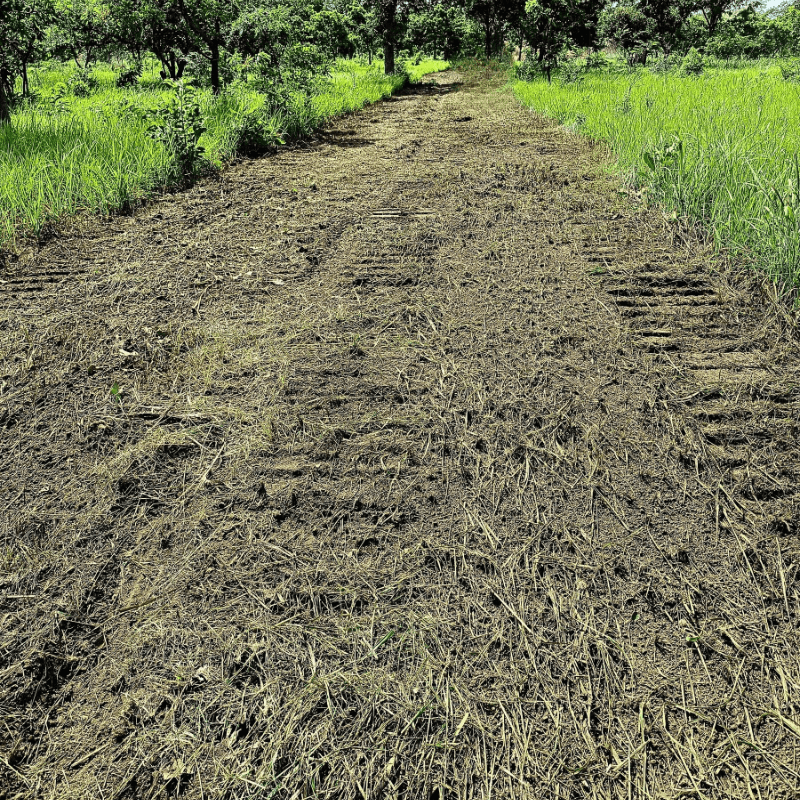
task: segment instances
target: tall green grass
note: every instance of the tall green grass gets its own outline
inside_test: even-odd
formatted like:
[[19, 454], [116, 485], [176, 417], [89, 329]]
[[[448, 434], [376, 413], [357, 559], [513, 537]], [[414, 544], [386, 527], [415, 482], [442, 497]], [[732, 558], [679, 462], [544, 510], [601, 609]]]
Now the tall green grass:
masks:
[[[0, 126], [0, 248], [12, 246], [20, 236], [37, 235], [58, 219], [84, 211], [105, 213], [124, 208], [174, 183], [178, 177], [172, 153], [147, 135], [146, 113], [168, 104], [172, 91], [148, 74], [135, 89], [115, 89], [113, 72], [107, 68], [95, 71], [99, 88], [87, 97], [58, 96], [69, 70], [51, 67], [33, 73], [33, 85], [40, 99], [15, 111], [10, 125]], [[279, 141], [303, 136], [332, 118], [388, 96], [405, 85], [406, 77], [383, 75], [380, 61], [368, 67], [356, 62], [339, 61], [333, 74], [316, 95], [294, 95], [284, 110], [267, 116], [265, 122]], [[207, 130], [201, 140], [209, 167], [219, 167], [237, 153], [242, 119], [264, 107], [265, 97], [246, 85], [239, 85], [215, 98], [208, 90], [198, 94]], [[447, 67], [446, 61], [425, 61], [407, 66], [411, 80]]]
[[783, 80], [778, 64], [760, 64], [747, 67], [712, 69], [697, 77], [684, 76], [675, 70], [658, 75], [646, 70], [630, 73], [610, 70], [585, 74], [575, 81], [546, 83], [545, 79], [514, 83], [514, 91], [522, 103], [587, 135], [609, 144], [627, 178], [646, 187], [650, 195], [674, 213], [705, 224], [712, 233], [718, 247], [764, 269], [785, 287], [800, 286], [800, 85]]

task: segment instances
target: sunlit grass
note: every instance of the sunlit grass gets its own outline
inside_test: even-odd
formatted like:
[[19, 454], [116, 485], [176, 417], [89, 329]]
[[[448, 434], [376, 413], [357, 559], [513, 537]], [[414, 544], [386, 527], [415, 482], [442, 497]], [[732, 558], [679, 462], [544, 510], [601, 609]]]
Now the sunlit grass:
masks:
[[[99, 88], [88, 97], [59, 96], [59, 89], [74, 70], [58, 65], [32, 72], [31, 83], [40, 100], [15, 110], [11, 125], [0, 126], [0, 247], [12, 245], [20, 235], [37, 235], [56, 220], [82, 211], [106, 213], [121, 209], [171, 185], [178, 176], [171, 152], [147, 135], [148, 124], [142, 113], [168, 104], [172, 91], [154, 77], [152, 67], [137, 88], [119, 89], [114, 86], [114, 71], [102, 67], [93, 72]], [[355, 62], [339, 61], [335, 71], [316, 96], [294, 96], [285, 111], [272, 115], [268, 122], [285, 140], [308, 134], [327, 120], [388, 96], [403, 86], [404, 78], [383, 76], [380, 61], [369, 67]], [[237, 86], [216, 98], [207, 90], [198, 94], [207, 130], [201, 141], [209, 167], [218, 167], [237, 153], [237, 125], [247, 113], [263, 108], [265, 98], [248, 86]], [[429, 61], [407, 66], [412, 79], [447, 67], [446, 61]]]
[[674, 71], [658, 75], [642, 69], [633, 73], [614, 71], [588, 73], [574, 83], [515, 82], [514, 91], [524, 104], [610, 146], [622, 171], [634, 182], [647, 186], [650, 195], [671, 211], [707, 225], [718, 246], [767, 270], [780, 284], [800, 285], [800, 205], [798, 199], [800, 136], [800, 86], [783, 80], [778, 64], [763, 62], [745, 67], [712, 69], [697, 77], [685, 77]]

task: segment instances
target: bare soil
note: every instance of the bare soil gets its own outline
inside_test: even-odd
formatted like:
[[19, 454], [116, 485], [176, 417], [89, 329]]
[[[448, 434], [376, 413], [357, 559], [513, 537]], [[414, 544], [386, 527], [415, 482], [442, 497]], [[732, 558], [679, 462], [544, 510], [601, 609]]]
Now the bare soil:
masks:
[[791, 320], [757, 280], [731, 276], [703, 244], [631, 198], [606, 171], [603, 151], [526, 111], [495, 78], [451, 72], [336, 124], [311, 143], [231, 167], [224, 175], [127, 217], [90, 223], [1, 268], [0, 303], [0, 796], [6, 798], [536, 798], [795, 798], [800, 795], [799, 474], [800, 351]]

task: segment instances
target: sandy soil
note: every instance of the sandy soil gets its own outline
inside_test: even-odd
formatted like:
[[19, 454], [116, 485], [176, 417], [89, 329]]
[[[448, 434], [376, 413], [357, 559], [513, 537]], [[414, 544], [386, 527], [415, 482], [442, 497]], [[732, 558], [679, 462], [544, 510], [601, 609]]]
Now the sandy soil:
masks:
[[309, 144], [231, 167], [224, 175], [127, 217], [90, 224], [1, 269], [0, 304], [0, 796], [11, 798], [553, 798], [788, 798], [800, 795], [800, 642], [798, 637], [800, 352], [791, 320], [758, 281], [731, 277], [703, 245], [630, 196], [605, 171], [602, 151], [522, 109], [495, 78], [453, 72], [342, 121]]

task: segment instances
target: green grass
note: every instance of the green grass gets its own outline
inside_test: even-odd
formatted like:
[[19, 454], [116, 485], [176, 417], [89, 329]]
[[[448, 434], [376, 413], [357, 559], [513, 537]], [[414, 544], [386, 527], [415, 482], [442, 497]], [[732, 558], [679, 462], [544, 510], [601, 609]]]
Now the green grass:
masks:
[[778, 64], [762, 62], [754, 65], [714, 68], [697, 77], [686, 77], [673, 70], [659, 75], [646, 70], [631, 72], [611, 69], [583, 74], [576, 82], [516, 81], [513, 89], [523, 104], [611, 147], [624, 174], [633, 182], [646, 187], [648, 195], [678, 215], [704, 224], [712, 232], [717, 246], [738, 258], [763, 268], [785, 287], [800, 285], [800, 204], [798, 200], [800, 177], [800, 85], [783, 80]]
[[[31, 73], [31, 83], [38, 99], [14, 112], [11, 125], [0, 127], [0, 247], [14, 247], [20, 237], [38, 235], [61, 219], [81, 212], [106, 213], [125, 208], [176, 183], [176, 168], [172, 154], [163, 145], [150, 138], [141, 113], [167, 105], [173, 92], [158, 80], [152, 65], [135, 89], [117, 89], [114, 84], [114, 72], [108, 66], [94, 70], [98, 89], [86, 97], [58, 96], [73, 70], [62, 65], [46, 65]], [[329, 119], [389, 96], [403, 86], [405, 78], [383, 76], [380, 61], [368, 67], [353, 61], [338, 61], [329, 81], [313, 96], [294, 95], [286, 110], [271, 116], [266, 122], [276, 141], [306, 135]], [[219, 167], [236, 155], [242, 119], [264, 107], [264, 97], [247, 86], [238, 86], [215, 98], [208, 90], [198, 93], [207, 131], [201, 138], [209, 168]], [[448, 67], [445, 61], [425, 61], [407, 66], [411, 80]]]

